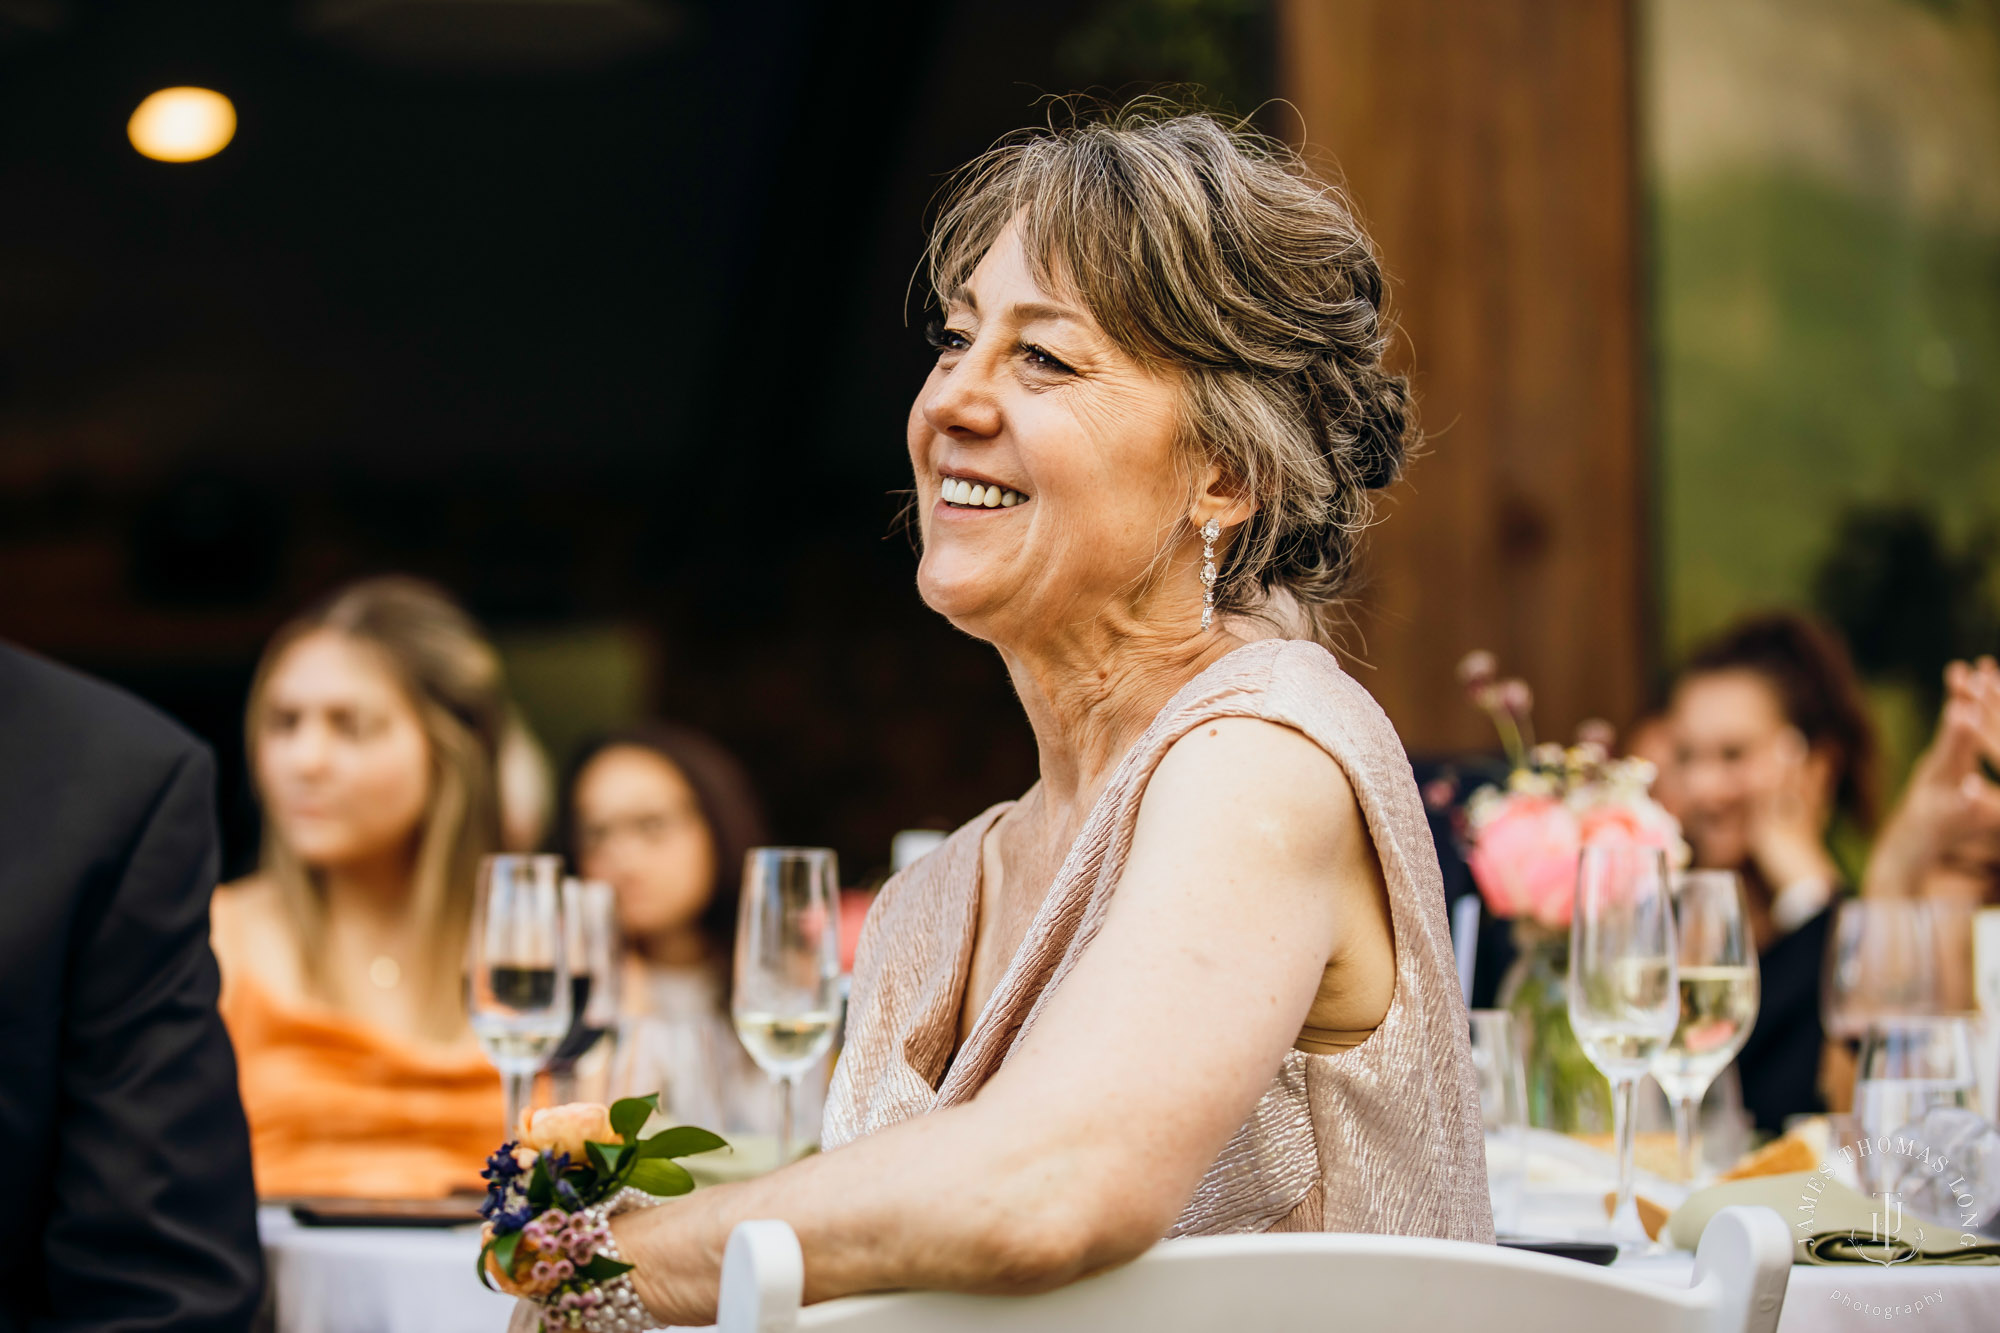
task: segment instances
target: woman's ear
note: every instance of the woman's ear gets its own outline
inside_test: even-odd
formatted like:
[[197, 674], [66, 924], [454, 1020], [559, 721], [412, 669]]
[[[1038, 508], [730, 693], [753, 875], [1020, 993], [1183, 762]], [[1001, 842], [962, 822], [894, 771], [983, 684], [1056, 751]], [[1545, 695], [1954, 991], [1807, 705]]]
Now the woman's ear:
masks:
[[1209, 463], [1198, 474], [1199, 488], [1189, 517], [1197, 530], [1213, 518], [1226, 530], [1239, 526], [1255, 513], [1259, 507], [1255, 499], [1239, 480], [1225, 473], [1219, 464]]

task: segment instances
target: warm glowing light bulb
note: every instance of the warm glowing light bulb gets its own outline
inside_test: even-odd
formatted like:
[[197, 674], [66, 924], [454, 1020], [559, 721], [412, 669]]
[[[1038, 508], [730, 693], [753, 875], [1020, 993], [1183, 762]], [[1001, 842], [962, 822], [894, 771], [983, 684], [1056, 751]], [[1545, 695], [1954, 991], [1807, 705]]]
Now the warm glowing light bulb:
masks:
[[195, 87], [176, 87], [159, 90], [143, 100], [128, 121], [128, 134], [135, 150], [152, 159], [168, 162], [191, 162], [215, 155], [232, 140], [236, 127], [236, 111], [228, 98], [212, 90]]

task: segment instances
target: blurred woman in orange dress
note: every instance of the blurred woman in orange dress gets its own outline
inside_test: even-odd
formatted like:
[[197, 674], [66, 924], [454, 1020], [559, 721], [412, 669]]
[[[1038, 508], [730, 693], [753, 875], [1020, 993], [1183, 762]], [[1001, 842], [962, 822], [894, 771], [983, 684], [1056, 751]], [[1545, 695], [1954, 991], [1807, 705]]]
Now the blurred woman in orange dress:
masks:
[[477, 1187], [484, 1155], [504, 1136], [502, 1086], [469, 1030], [462, 995], [463, 954], [477, 864], [501, 842], [496, 763], [508, 718], [498, 655], [466, 613], [435, 587], [404, 577], [356, 583], [281, 629], [264, 653], [249, 696], [245, 740], [266, 823], [258, 873], [216, 894], [213, 938], [223, 974], [222, 1011], [236, 1045], [259, 1192], [266, 1196], [426, 1197]]

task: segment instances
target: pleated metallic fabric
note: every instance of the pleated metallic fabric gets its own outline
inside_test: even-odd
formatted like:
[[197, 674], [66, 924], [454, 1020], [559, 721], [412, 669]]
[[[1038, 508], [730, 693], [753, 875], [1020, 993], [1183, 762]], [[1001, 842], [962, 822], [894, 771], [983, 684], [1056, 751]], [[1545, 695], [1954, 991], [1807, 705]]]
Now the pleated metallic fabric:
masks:
[[886, 885], [867, 920], [857, 956], [847, 1036], [826, 1108], [822, 1142], [829, 1149], [914, 1116], [970, 1100], [1033, 1027], [1049, 997], [1094, 938], [1122, 875], [1147, 781], [1170, 745], [1195, 727], [1220, 717], [1257, 717], [1292, 727], [1315, 741], [1341, 765], [1359, 801], [1387, 881], [1396, 951], [1396, 992], [1381, 1025], [1361, 1044], [1328, 1053], [1290, 1050], [1266, 1094], [1205, 1176], [1168, 1236], [1273, 1230], [1363, 1232], [1491, 1241], [1492, 1230], [1477, 1090], [1433, 843], [1403, 746], [1376, 702], [1321, 646], [1301, 641], [1263, 640], [1239, 648], [1202, 672], [1171, 700], [1120, 763], [1063, 862], [1019, 950], [954, 1060], [952, 1052], [976, 926], [982, 839], [1007, 805], [987, 810]]

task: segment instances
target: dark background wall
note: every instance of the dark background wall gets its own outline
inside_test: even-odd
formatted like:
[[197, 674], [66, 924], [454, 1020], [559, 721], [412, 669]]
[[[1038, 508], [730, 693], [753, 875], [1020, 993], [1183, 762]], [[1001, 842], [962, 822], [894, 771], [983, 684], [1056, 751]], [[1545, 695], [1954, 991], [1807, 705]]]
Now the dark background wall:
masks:
[[[204, 733], [220, 752], [229, 869], [254, 856], [255, 816], [242, 772], [239, 709], [260, 644], [285, 616], [348, 578], [396, 569], [438, 578], [506, 640], [597, 626], [637, 649], [644, 684], [629, 705], [705, 726], [743, 755], [766, 793], [779, 837], [839, 847], [852, 879], [883, 860], [896, 827], [961, 820], [1033, 780], [1033, 748], [996, 658], [920, 606], [898, 490], [908, 485], [902, 420], [929, 357], [903, 307], [927, 202], [945, 172], [1006, 131], [1039, 118], [1039, 96], [1090, 84], [1193, 75], [1228, 97], [1262, 98], [1270, 31], [1261, 6], [1060, 3], [686, 3], [671, 11], [672, 34], [572, 69], [355, 51], [313, 28], [314, 8], [229, 0], [32, 5], [6, 0], [0, 17], [0, 635], [130, 686]], [[213, 160], [173, 166], [140, 158], [125, 140], [125, 118], [154, 88], [185, 83], [219, 88], [238, 105], [238, 138]]]

